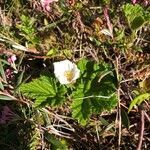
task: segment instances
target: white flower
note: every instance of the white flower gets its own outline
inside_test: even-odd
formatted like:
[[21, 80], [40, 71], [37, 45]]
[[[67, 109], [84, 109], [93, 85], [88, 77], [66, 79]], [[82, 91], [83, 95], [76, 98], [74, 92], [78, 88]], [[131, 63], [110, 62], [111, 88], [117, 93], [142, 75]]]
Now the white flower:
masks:
[[63, 60], [65, 61], [55, 62], [54, 65], [54, 73], [56, 77], [59, 81], [61, 84], [68, 84], [73, 83], [75, 82], [78, 77], [79, 79], [80, 74], [80, 70], [78, 69], [76, 64], [73, 63], [68, 60]]

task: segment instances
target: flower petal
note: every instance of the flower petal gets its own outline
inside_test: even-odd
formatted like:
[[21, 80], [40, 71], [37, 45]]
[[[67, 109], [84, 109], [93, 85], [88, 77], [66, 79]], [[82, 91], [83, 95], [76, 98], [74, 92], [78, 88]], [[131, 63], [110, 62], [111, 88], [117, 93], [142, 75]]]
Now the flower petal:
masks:
[[[79, 78], [80, 72], [81, 71], [77, 68], [76, 64], [75, 64], [68, 60], [62, 60], [64, 61], [56, 62], [52, 65], [54, 65], [54, 72], [55, 76], [59, 81], [61, 84], [68, 84], [76, 81], [77, 78]], [[71, 72], [73, 75], [74, 76], [71, 76]]]

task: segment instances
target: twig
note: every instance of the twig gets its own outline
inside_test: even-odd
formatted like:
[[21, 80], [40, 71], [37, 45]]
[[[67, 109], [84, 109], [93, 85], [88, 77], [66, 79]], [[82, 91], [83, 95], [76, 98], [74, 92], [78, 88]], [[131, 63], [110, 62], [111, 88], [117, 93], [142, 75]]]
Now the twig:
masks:
[[62, 116], [57, 115], [52, 112], [49, 112], [51, 111], [47, 108], [42, 108], [43, 111], [48, 113], [49, 114], [53, 116], [58, 120], [62, 122], [71, 129], [69, 130], [73, 132], [75, 131], [73, 127], [72, 129], [72, 127], [68, 122], [67, 124], [67, 120], [66, 122], [63, 118], [60, 117]]
[[132, 78], [129, 79], [127, 79], [120, 81], [120, 84], [123, 83], [135, 80]]
[[99, 131], [97, 123], [96, 122], [95, 129], [96, 127], [96, 131], [97, 139], [99, 148], [100, 150], [100, 138]]
[[145, 118], [150, 122], [150, 116], [144, 111]]
[[39, 127], [44, 131], [47, 131], [48, 133], [56, 135], [60, 137], [71, 139], [73, 137], [69, 136], [71, 135], [64, 132], [62, 132], [56, 129], [52, 126], [48, 128], [42, 127], [43, 126]]
[[139, 135], [139, 139], [138, 143], [137, 148], [136, 150], [141, 150], [143, 138], [144, 132], [144, 128], [145, 122], [144, 117], [145, 119], [144, 115], [145, 117], [144, 113], [144, 110], [141, 109], [141, 127]]
[[122, 122], [121, 119], [122, 121], [121, 116], [121, 105], [120, 100], [121, 102], [120, 95], [121, 90], [120, 85], [119, 71], [120, 67], [120, 56], [118, 57], [116, 57], [116, 61], [114, 63], [117, 76], [118, 84], [117, 94], [118, 96], [118, 111], [117, 115], [118, 123], [119, 130], [118, 133], [119, 131], [118, 136], [118, 150], [120, 150], [121, 140], [121, 135], [122, 125], [121, 127]]
[[119, 130], [119, 135], [118, 139], [119, 137], [118, 142], [118, 150], [120, 149], [121, 139], [121, 129], [122, 131], [121, 124], [122, 124], [121, 119], [121, 112], [120, 99], [120, 89], [118, 89], [118, 116]]

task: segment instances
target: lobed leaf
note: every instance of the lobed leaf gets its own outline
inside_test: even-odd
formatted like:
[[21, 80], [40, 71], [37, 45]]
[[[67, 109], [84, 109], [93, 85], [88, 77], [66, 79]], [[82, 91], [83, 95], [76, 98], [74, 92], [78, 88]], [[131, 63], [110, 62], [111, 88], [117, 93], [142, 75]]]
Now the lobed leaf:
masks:
[[136, 30], [142, 26], [147, 20], [147, 16], [143, 8], [138, 4], [134, 5], [130, 4], [126, 4], [124, 5], [123, 6], [123, 10], [128, 21], [129, 26], [130, 24], [131, 29]]
[[89, 61], [83, 60], [80, 64], [80, 68], [85, 69], [87, 69], [86, 70], [82, 72], [81, 76], [80, 83], [77, 84], [75, 89], [72, 94], [73, 102], [71, 106], [73, 118], [77, 119], [79, 123], [83, 124], [81, 125], [86, 125], [92, 113], [99, 113], [106, 110], [111, 110], [117, 103], [117, 99], [115, 94], [113, 94], [115, 91], [115, 85], [113, 73], [110, 66], [103, 63], [97, 64], [99, 63], [94, 63], [93, 61]]
[[21, 92], [26, 96], [31, 98], [35, 99], [35, 104], [33, 105], [38, 106], [42, 104], [46, 104], [49, 103], [51, 105], [57, 105], [61, 103], [64, 99], [62, 95], [64, 95], [66, 93], [66, 89], [63, 86], [57, 87], [56, 82], [53, 78], [45, 76], [41, 76], [40, 78], [36, 79], [31, 82], [24, 84], [20, 87]]

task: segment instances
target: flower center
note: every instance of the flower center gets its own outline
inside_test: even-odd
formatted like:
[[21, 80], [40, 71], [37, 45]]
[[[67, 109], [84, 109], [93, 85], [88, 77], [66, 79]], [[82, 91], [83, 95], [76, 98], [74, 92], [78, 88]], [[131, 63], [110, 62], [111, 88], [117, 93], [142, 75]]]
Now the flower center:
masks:
[[66, 71], [65, 70], [64, 75], [67, 79], [69, 82], [73, 79], [74, 75], [73, 71]]

